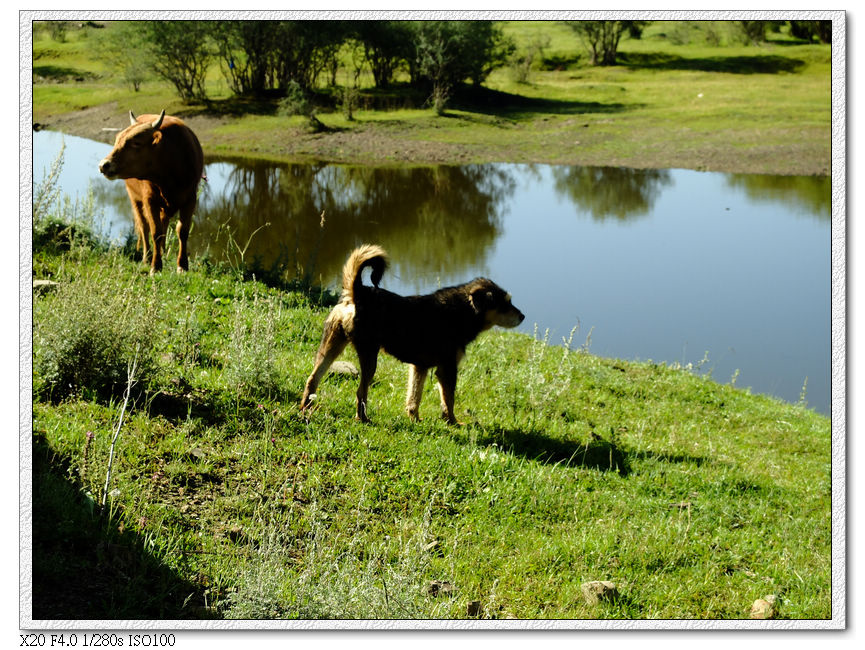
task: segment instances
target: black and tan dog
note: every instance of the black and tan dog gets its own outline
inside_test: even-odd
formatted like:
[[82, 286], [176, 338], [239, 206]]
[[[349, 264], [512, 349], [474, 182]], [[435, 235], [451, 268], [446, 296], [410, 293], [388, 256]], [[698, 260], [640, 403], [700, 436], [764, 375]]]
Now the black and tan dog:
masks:
[[[307, 380], [301, 403], [302, 411], [309, 407], [320, 382], [330, 366], [350, 342], [354, 345], [360, 361], [360, 382], [357, 392], [357, 419], [367, 422], [367, 393], [376, 370], [379, 350], [383, 349], [401, 361], [410, 364], [406, 408], [411, 419], [417, 419], [424, 383], [429, 369], [435, 368], [441, 397], [442, 416], [450, 423], [455, 423], [454, 400], [458, 365], [465, 353], [465, 347], [482, 332], [496, 325], [511, 328], [521, 323], [525, 317], [511, 302], [510, 295], [489, 279], [477, 278], [462, 285], [441, 289], [431, 294], [404, 297], [377, 287], [388, 263], [384, 249], [374, 245], [363, 245], [352, 252], [343, 268], [343, 289], [341, 299], [326, 319], [321, 343], [316, 356], [314, 370]], [[362, 285], [361, 278], [363, 268], [370, 266], [373, 287]]]

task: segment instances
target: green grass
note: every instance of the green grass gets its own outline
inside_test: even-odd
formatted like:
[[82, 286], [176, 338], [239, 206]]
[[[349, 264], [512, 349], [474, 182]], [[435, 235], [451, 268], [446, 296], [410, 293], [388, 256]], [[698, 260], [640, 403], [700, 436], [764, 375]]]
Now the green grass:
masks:
[[[93, 36], [81, 38], [71, 32], [68, 43], [56, 43], [39, 30], [34, 40], [34, 73], [52, 65], [58, 78], [38, 78], [34, 85], [34, 120], [49, 125], [57, 117], [69, 118], [82, 109], [134, 105], [141, 111], [166, 107], [169, 112], [187, 116], [201, 139], [206, 152], [280, 159], [316, 158], [346, 162], [393, 162], [393, 151], [406, 142], [416, 162], [484, 162], [497, 161], [703, 169], [752, 173], [827, 174], [829, 169], [831, 113], [831, 46], [796, 42], [784, 34], [773, 34], [765, 45], [747, 46], [736, 43], [730, 24], [712, 21], [652, 23], [640, 39], [622, 39], [619, 66], [588, 67], [582, 43], [568, 27], [553, 21], [502, 22], [503, 32], [516, 42], [518, 54], [539, 38], [549, 39], [542, 56], [536, 58], [525, 82], [516, 82], [511, 65], [493, 71], [481, 92], [467, 88], [455, 95], [444, 117], [421, 105], [424, 98], [401, 86], [386, 93], [361, 85], [361, 108], [349, 122], [333, 104], [334, 89], [321, 88], [319, 117], [327, 131], [309, 135], [301, 118], [276, 117], [276, 100], [248, 104], [231, 98], [215, 64], [208, 78], [209, 102], [205, 105], [185, 105], [175, 98], [171, 86], [152, 77], [134, 94], [92, 47]], [[60, 128], [76, 129], [74, 121], [66, 118]], [[388, 110], [363, 110], [364, 103]], [[336, 80], [348, 79], [346, 71], [340, 71]], [[84, 133], [90, 122], [78, 126]]]
[[[720, 384], [685, 368], [601, 358], [580, 347], [578, 331], [569, 349], [533, 336], [493, 330], [471, 344], [460, 371], [456, 414], [466, 424], [450, 428], [439, 419], [435, 385], [427, 384], [419, 423], [411, 423], [403, 412], [406, 367], [383, 353], [370, 395], [371, 425], [354, 421], [354, 377], [326, 377], [308, 420], [299, 413], [298, 402], [333, 294], [319, 289], [269, 286], [198, 258], [185, 276], [167, 272], [152, 277], [123, 251], [95, 245], [83, 229], [71, 244], [35, 237], [34, 277], [59, 283], [34, 295], [34, 556], [34, 618], [466, 618], [472, 601], [480, 601], [482, 618], [571, 619], [746, 619], [752, 602], [768, 593], [780, 596], [780, 618], [819, 619], [831, 617], [830, 421], [804, 407]], [[114, 312], [96, 316], [119, 331], [144, 329], [153, 364], [134, 386], [130, 408], [122, 409], [122, 385], [107, 394], [87, 384], [57, 387], [43, 370], [64, 339], [55, 335], [95, 305]], [[594, 607], [584, 603], [579, 585], [590, 580], [613, 580], [622, 597]], [[100, 509], [114, 429], [123, 413], [105, 509]], [[143, 353], [137, 341], [100, 342], [127, 360]], [[433, 597], [427, 591], [434, 580], [451, 583], [455, 591]]]

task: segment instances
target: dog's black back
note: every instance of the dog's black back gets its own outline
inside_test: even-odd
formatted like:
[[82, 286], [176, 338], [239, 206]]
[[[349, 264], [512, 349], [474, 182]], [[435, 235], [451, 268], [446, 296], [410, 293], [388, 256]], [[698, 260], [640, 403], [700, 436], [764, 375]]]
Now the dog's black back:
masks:
[[484, 313], [473, 306], [469, 291], [479, 280], [465, 284], [441, 289], [431, 294], [408, 296], [401, 296], [381, 288], [361, 286], [355, 292], [355, 317], [351, 340], [356, 346], [381, 348], [399, 360], [425, 368], [435, 367], [453, 358], [455, 352], [464, 348], [488, 327]]

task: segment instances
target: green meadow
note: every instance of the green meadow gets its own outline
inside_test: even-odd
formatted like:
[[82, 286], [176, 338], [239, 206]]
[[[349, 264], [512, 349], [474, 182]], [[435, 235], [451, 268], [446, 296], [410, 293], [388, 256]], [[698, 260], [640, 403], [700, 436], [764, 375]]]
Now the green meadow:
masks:
[[[372, 425], [353, 420], [356, 377], [332, 374], [323, 381], [312, 414], [303, 417], [297, 405], [334, 294], [316, 287], [268, 285], [240, 269], [199, 261], [187, 275], [165, 272], [150, 278], [131, 252], [93, 243], [85, 229], [49, 225], [36, 234], [33, 277], [57, 283], [35, 289], [33, 302], [34, 618], [56, 618], [549, 618], [746, 619], [754, 599], [775, 594], [779, 618], [816, 619], [831, 617], [830, 420], [800, 404], [791, 404], [714, 381], [696, 368], [602, 358], [591, 354], [590, 337], [576, 330], [568, 342], [493, 330], [470, 345], [458, 379], [456, 428], [439, 420], [436, 385], [428, 382], [418, 424], [403, 413], [407, 368], [383, 353], [370, 396]], [[581, 584], [595, 579], [615, 582], [619, 598], [591, 606], [581, 596]]]
[[[790, 404], [713, 379], [699, 367], [603, 358], [592, 353], [590, 333], [575, 329], [565, 341], [492, 329], [470, 345], [460, 370], [455, 407], [462, 426], [448, 426], [438, 416], [438, 395], [433, 378], [425, 386], [420, 423], [404, 415], [407, 367], [382, 353], [370, 397], [370, 425], [353, 420], [357, 377], [332, 373], [321, 384], [312, 413], [300, 414], [298, 404], [328, 310], [338, 298], [330, 288], [260, 276], [242, 264], [195, 257], [189, 274], [175, 274], [170, 250], [165, 272], [151, 277], [132, 248], [107, 245], [93, 235], [93, 206], [67, 200], [50, 179], [34, 188], [33, 275], [33, 619], [749, 619], [754, 600], [774, 596], [773, 618], [810, 620], [832, 618], [831, 422], [802, 402]], [[208, 154], [380, 163], [509, 161], [691, 168], [761, 173], [828, 174], [831, 48], [774, 34], [762, 47], [726, 43], [721, 24], [653, 23], [639, 40], [623, 39], [620, 66], [594, 69], [570, 29], [551, 21], [504, 24], [522, 52], [539, 42], [544, 52], [528, 66], [494, 70], [484, 87], [457, 97], [443, 116], [397, 93], [389, 110], [359, 108], [351, 121], [331, 106], [317, 112], [325, 133], [310, 134], [300, 117], [280, 117], [271, 104], [238, 105], [215, 70], [208, 78], [208, 105], [183, 104], [165, 81], [149, 77], [135, 93], [96, 54], [93, 34], [73, 31], [60, 43], [40, 29], [34, 34], [34, 122], [88, 136], [87, 115], [110, 118], [165, 108], [193, 124]], [[583, 595], [589, 581], [613, 581], [618, 595], [594, 604]]]
[[498, 162], [521, 162], [696, 169], [750, 173], [827, 175], [830, 167], [831, 101], [831, 45], [797, 41], [784, 32], [772, 33], [764, 45], [742, 45], [734, 39], [731, 24], [720, 21], [658, 21], [647, 26], [641, 39], [622, 38], [617, 66], [588, 66], [585, 47], [570, 28], [554, 21], [503, 22], [501, 31], [517, 45], [511, 62], [494, 70], [481, 88], [466, 88], [455, 94], [444, 115], [438, 116], [399, 75], [396, 86], [387, 92], [374, 88], [369, 73], [358, 77], [358, 106], [350, 120], [338, 107], [340, 92], [350, 76], [345, 67], [336, 73], [337, 87], [320, 87], [314, 103], [323, 132], [309, 133], [305, 117], [278, 115], [278, 100], [233, 98], [217, 64], [207, 74], [207, 103], [185, 103], [176, 97], [171, 85], [150, 73], [135, 93], [116, 70], [109, 67], [96, 42], [108, 28], [70, 31], [64, 42], [53, 41], [44, 28], [34, 34], [34, 122], [74, 134], [99, 139], [104, 125], [123, 126], [130, 108], [137, 114], [162, 110], [184, 117], [196, 131], [208, 155], [249, 156], [279, 160], [313, 159], [375, 164]]

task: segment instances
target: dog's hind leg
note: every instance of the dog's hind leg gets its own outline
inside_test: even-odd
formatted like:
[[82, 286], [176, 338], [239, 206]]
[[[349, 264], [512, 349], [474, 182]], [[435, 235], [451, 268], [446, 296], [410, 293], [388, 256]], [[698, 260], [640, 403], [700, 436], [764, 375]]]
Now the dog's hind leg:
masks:
[[428, 372], [428, 368], [421, 368], [410, 363], [409, 367], [407, 397], [406, 400], [406, 409], [410, 418], [415, 421], [419, 420], [419, 409], [423, 393], [423, 388]]
[[301, 411], [308, 408], [320, 382], [332, 364], [344, 350], [348, 342], [341, 322], [337, 319], [329, 317], [325, 324], [322, 340], [316, 355], [315, 366], [306, 383], [301, 403]]
[[360, 380], [357, 392], [357, 401], [356, 418], [362, 422], [370, 422], [367, 413], [367, 400], [368, 390], [376, 371], [377, 365], [378, 351], [377, 347], [370, 350], [362, 349], [355, 345], [360, 364]]

